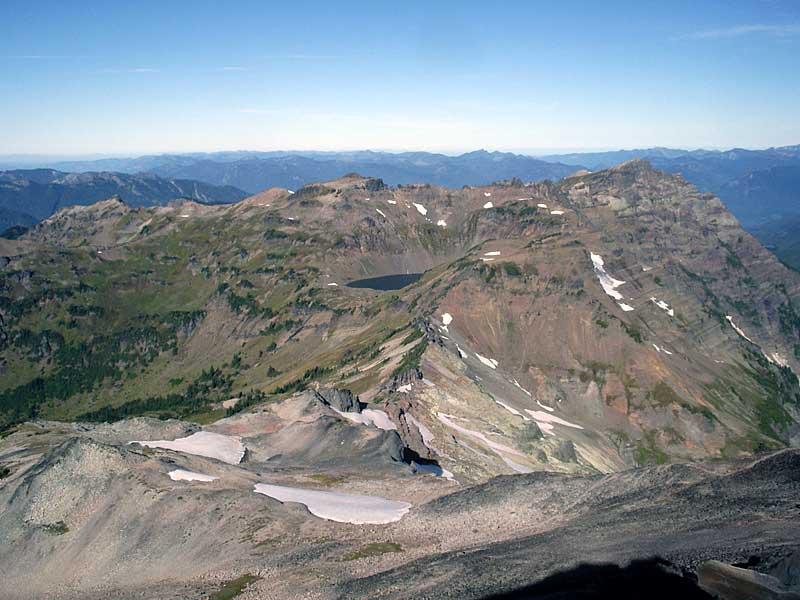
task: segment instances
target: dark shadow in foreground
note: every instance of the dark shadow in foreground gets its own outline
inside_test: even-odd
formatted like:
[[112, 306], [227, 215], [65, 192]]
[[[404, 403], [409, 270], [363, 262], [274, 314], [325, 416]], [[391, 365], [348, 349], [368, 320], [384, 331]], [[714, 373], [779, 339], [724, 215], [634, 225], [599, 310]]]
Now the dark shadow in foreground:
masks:
[[616, 600], [713, 600], [713, 597], [698, 587], [696, 577], [659, 557], [633, 561], [626, 567], [610, 564], [583, 564], [573, 569], [556, 573], [536, 583], [511, 591], [486, 597], [484, 600], [520, 600], [524, 599], [549, 600], [576, 600], [612, 598]]

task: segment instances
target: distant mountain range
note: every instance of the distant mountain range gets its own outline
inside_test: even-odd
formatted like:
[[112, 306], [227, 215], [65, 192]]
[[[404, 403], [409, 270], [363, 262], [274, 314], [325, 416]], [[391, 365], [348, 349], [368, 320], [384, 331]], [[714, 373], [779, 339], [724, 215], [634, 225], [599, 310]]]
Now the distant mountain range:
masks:
[[51, 215], [62, 208], [73, 205], [88, 205], [117, 195], [132, 207], [164, 204], [178, 198], [187, 198], [210, 204], [237, 202], [247, 196], [245, 192], [231, 186], [217, 186], [202, 182], [182, 179], [166, 179], [150, 173], [133, 174], [101, 172], [67, 173], [50, 169], [0, 171], [0, 231], [16, 226], [28, 226]]
[[[380, 178], [389, 185], [427, 183], [455, 188], [517, 178], [525, 181], [558, 180], [581, 169], [602, 170], [632, 159], [647, 159], [656, 169], [679, 174], [702, 190], [719, 196], [746, 228], [770, 248], [784, 248], [791, 234], [783, 231], [781, 222], [788, 216], [800, 216], [800, 145], [758, 150], [687, 150], [661, 147], [603, 152], [562, 154], [537, 157], [481, 150], [456, 156], [424, 152], [391, 153], [368, 151], [335, 152], [291, 151], [259, 152], [247, 151], [156, 155], [54, 163], [47, 169], [0, 172], [0, 229], [13, 225], [28, 225], [32, 216], [36, 221], [69, 204], [87, 204], [116, 194], [134, 205], [163, 203], [176, 197], [186, 197], [208, 202], [231, 202], [272, 187], [297, 189], [309, 183], [334, 179], [349, 173]], [[781, 258], [796, 267], [800, 265], [778, 251]]]
[[577, 170], [575, 166], [512, 153], [490, 152], [481, 150], [456, 156], [422, 152], [412, 152], [395, 154], [369, 151], [323, 153], [319, 152], [230, 152], [203, 154], [146, 156], [130, 159], [107, 159], [96, 161], [59, 163], [53, 167], [68, 171], [107, 170], [127, 173], [146, 172], [169, 178], [193, 179], [217, 185], [229, 185], [254, 193], [273, 187], [296, 189], [310, 183], [332, 179], [354, 172], [370, 177], [379, 177], [389, 185], [427, 183], [451, 187], [479, 185], [516, 177], [526, 181], [563, 178]]

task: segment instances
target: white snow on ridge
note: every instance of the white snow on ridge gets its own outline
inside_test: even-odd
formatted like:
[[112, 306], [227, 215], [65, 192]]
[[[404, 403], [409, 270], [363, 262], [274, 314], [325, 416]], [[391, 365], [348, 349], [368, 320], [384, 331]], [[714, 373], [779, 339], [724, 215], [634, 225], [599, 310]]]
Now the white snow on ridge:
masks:
[[497, 360], [484, 357], [481, 355], [476, 353], [476, 357], [478, 358], [480, 362], [489, 367], [493, 369], [496, 369], [499, 363]]
[[596, 275], [605, 293], [616, 300], [623, 300], [622, 294], [616, 291], [616, 288], [624, 284], [626, 281], [617, 280], [612, 277], [605, 271], [603, 258], [600, 255], [590, 252], [590, 257], [592, 261]]
[[674, 317], [674, 309], [670, 308], [670, 307], [664, 300], [659, 300], [655, 297], [650, 297], [650, 300], [660, 308], [666, 312], [670, 316]]
[[633, 311], [634, 309], [635, 308], [625, 303], [618, 303], [618, 304], [623, 311], [628, 312]]
[[504, 456], [502, 456], [503, 461], [511, 468], [515, 471], [523, 474], [532, 473], [533, 469], [520, 464]]
[[342, 417], [352, 422], [368, 426], [374, 426], [385, 431], [396, 430], [396, 426], [385, 412], [377, 409], [364, 409], [361, 413], [353, 412], [344, 412], [331, 406], [330, 408]]
[[738, 327], [733, 321], [732, 316], [726, 314], [726, 318], [729, 322], [735, 331], [743, 338], [751, 343], [754, 343], [752, 339], [751, 339], [745, 334], [743, 330]]
[[514, 461], [508, 458], [506, 454], [523, 457], [523, 454], [508, 446], [492, 441], [483, 433], [462, 427], [452, 421], [453, 416], [442, 413], [437, 413], [437, 418], [443, 423], [456, 431], [478, 440], [482, 442], [498, 455], [506, 464], [516, 472], [525, 473], [532, 472], [529, 468]]
[[662, 353], [662, 352], [668, 355], [672, 355], [673, 353], [665, 348], [664, 347], [660, 347], [654, 343], [652, 343], [653, 348], [657, 351], [657, 352]]
[[533, 411], [529, 409], [525, 410], [539, 423], [540, 421], [545, 423], [556, 424], [578, 429], [585, 429], [581, 426], [570, 422], [548, 413], [540, 411]]
[[493, 208], [494, 205], [493, 204], [490, 200], [483, 205], [483, 206], [484, 209], [488, 209]]
[[492, 194], [489, 192], [484, 192], [484, 196], [487, 197], [491, 197]]
[[180, 469], [176, 469], [168, 473], [170, 478], [175, 481], [192, 481], [211, 482], [219, 479], [219, 477], [202, 474]]
[[406, 421], [411, 422], [418, 430], [422, 438], [424, 445], [430, 449], [434, 450], [433, 446], [431, 445], [434, 439], [434, 435], [429, 428], [409, 413], [405, 413]]
[[460, 357], [465, 360], [468, 356], [457, 344], [456, 347]]
[[338, 522], [356, 524], [383, 524], [399, 521], [410, 509], [412, 505], [407, 502], [389, 500], [381, 497], [350, 494], [338, 492], [313, 490], [260, 483], [254, 485], [254, 491], [282, 502], [292, 502], [304, 504], [312, 514], [320, 518]]
[[734, 329], [742, 338], [755, 345], [760, 349], [764, 357], [771, 363], [777, 364], [783, 367], [789, 366], [787, 360], [777, 352], [768, 355], [763, 349], [744, 333], [745, 332], [734, 323], [732, 316], [727, 315], [725, 317]]
[[524, 421], [529, 419], [519, 411], [513, 407], [499, 400], [495, 399], [495, 402], [502, 407], [512, 414], [521, 417]]
[[365, 415], [371, 422], [374, 426], [385, 431], [397, 430], [396, 425], [391, 420], [386, 412], [378, 409], [368, 409], [363, 409], [361, 414]]
[[499, 251], [492, 251], [484, 253], [484, 256], [497, 256], [501, 255], [501, 252]]
[[538, 208], [547, 209], [547, 204], [542, 203], [538, 203], [537, 206]]
[[245, 447], [239, 438], [207, 431], [200, 431], [186, 437], [173, 440], [133, 441], [128, 443], [136, 443], [146, 447], [166, 449], [184, 453], [216, 459], [229, 464], [239, 464], [244, 456], [245, 452]]
[[449, 329], [448, 328], [449, 324], [453, 321], [453, 318], [451, 314], [447, 312], [443, 313], [441, 318], [442, 318], [443, 327], [444, 331], [449, 333]]
[[390, 200], [392, 199], [386, 201], [389, 202], [387, 203], [394, 205], [395, 205], [398, 203], [394, 200]]
[[421, 204], [416, 203], [412, 203], [413, 205], [419, 213], [423, 216], [427, 214], [427, 209]]
[[385, 214], [378, 208], [376, 208], [376, 210], [379, 214], [385, 218], [387, 218]]
[[442, 227], [446, 227], [447, 225], [446, 221], [442, 219], [441, 219], [437, 221], [436, 225]]
[[499, 454], [503, 452], [517, 456], [524, 457], [522, 453], [508, 446], [495, 442], [490, 439], [483, 433], [462, 427], [454, 422], [452, 415], [448, 415], [444, 413], [437, 413], [437, 418], [445, 425], [456, 431], [482, 441], [487, 446]]
[[327, 286], [337, 286], [338, 288], [338, 283], [332, 282], [330, 283], [328, 283]]
[[521, 390], [530, 397], [531, 396], [532, 396], [531, 392], [530, 392], [521, 386], [516, 379], [513, 379], [513, 384]]
[[778, 352], [775, 352], [770, 355], [765, 355], [768, 359], [782, 367], [788, 367], [789, 365], [787, 360]]
[[544, 409], [549, 412], [554, 412], [555, 408], [542, 404], [537, 398], [536, 402], [538, 406]]
[[554, 427], [551, 423], [536, 421], [537, 425], [543, 434], [555, 436]]
[[561, 210], [551, 210], [550, 213], [552, 215], [563, 215], [565, 211]]

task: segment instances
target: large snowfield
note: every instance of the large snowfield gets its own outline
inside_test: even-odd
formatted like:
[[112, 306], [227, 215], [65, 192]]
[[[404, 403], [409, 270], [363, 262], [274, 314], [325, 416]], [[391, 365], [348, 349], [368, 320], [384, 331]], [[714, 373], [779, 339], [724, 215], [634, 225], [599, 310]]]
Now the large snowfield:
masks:
[[398, 521], [409, 511], [412, 505], [408, 502], [389, 500], [381, 497], [350, 494], [338, 492], [314, 490], [260, 483], [255, 485], [254, 491], [282, 502], [292, 502], [304, 504], [312, 514], [321, 518], [338, 522], [356, 524], [383, 524]]
[[130, 443], [137, 443], [145, 447], [166, 449], [184, 453], [216, 459], [229, 464], [239, 464], [244, 456], [245, 452], [245, 447], [239, 438], [206, 431], [200, 431], [186, 437], [173, 440], [135, 441]]

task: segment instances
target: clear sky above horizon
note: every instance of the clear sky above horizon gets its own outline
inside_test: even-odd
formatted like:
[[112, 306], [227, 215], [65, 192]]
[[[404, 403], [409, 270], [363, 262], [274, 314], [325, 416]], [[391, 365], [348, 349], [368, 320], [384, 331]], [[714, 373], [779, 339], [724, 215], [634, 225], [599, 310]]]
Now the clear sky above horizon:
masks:
[[0, 154], [48, 154], [135, 153], [248, 149], [365, 149], [459, 151], [479, 148], [511, 150], [648, 147], [763, 147], [800, 143], [800, 2], [794, 0], [659, 2], [257, 2], [109, 2], [94, 0], [73, 3], [5, 0], [0, 6], [0, 129]]

